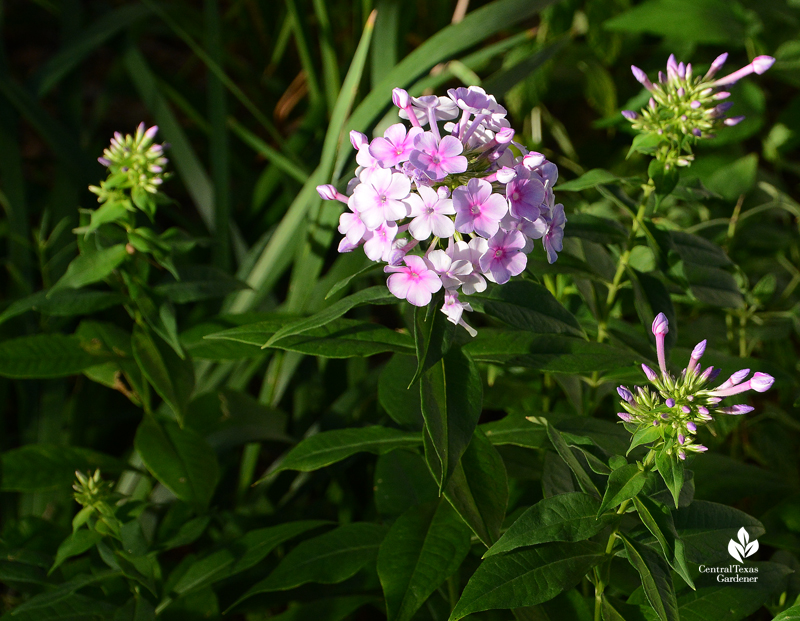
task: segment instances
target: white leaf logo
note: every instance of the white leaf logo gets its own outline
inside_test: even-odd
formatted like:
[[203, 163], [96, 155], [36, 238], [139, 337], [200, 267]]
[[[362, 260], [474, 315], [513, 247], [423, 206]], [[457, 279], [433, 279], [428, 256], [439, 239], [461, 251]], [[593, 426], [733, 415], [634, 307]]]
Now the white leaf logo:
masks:
[[759, 544], [757, 540], [750, 541], [750, 537], [743, 526], [737, 533], [738, 543], [732, 539], [729, 540], [728, 549], [729, 554], [740, 563], [742, 563], [744, 558], [750, 557], [757, 552], [759, 548]]

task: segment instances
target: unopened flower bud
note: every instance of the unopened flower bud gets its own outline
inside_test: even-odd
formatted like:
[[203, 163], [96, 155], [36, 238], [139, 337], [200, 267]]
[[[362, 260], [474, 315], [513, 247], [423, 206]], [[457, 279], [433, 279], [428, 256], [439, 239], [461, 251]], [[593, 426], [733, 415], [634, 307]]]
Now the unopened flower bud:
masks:
[[723, 121], [725, 125], [730, 127], [734, 126], [738, 124], [746, 118], [744, 115], [740, 116], [727, 118]]
[[632, 121], [636, 120], [639, 116], [635, 111], [627, 110], [623, 110], [621, 113], [623, 117], [630, 121]]
[[762, 393], [766, 391], [771, 387], [775, 380], [771, 375], [764, 373], [756, 372], [750, 380], [750, 387], [757, 392]]
[[669, 331], [669, 324], [667, 319], [664, 313], [660, 312], [655, 318], [652, 324], [651, 328], [654, 335], [666, 335]]
[[334, 185], [328, 184], [316, 186], [316, 189], [320, 197], [324, 200], [337, 200], [339, 193]]
[[754, 70], [756, 74], [760, 75], [767, 71], [775, 62], [775, 58], [766, 55], [762, 55], [757, 57], [752, 61], [752, 65]]
[[690, 421], [686, 423], [686, 427], [689, 432], [691, 433], [695, 433], [697, 428], [695, 423]]
[[617, 416], [625, 422], [631, 422], [633, 419], [632, 415], [628, 413], [624, 412], [619, 412], [618, 411]]
[[657, 380], [658, 378], [657, 374], [646, 364], [641, 364], [642, 368], [649, 381], [653, 382]]
[[408, 92], [401, 88], [394, 88], [392, 92], [392, 101], [394, 105], [401, 109], [409, 108], [410, 102], [410, 98]]
[[675, 406], [675, 400], [671, 398], [668, 398], [665, 403], [667, 407], [671, 408]]
[[752, 406], [741, 404], [735, 405], [718, 409], [717, 411], [724, 414], [733, 415], [741, 415], [746, 414], [754, 410]]

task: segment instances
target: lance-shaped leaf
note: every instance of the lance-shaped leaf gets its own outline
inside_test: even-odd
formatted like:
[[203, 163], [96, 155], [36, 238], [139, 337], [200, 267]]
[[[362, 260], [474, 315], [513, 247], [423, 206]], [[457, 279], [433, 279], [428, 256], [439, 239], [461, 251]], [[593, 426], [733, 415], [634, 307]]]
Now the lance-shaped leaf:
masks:
[[78, 374], [89, 368], [112, 361], [116, 358], [102, 352], [93, 353], [85, 348], [78, 337], [59, 334], [37, 334], [0, 342], [0, 376], [14, 378], [47, 378], [64, 377]]
[[661, 621], [679, 621], [676, 598], [668, 564], [658, 554], [641, 544], [622, 535], [618, 535], [623, 541], [628, 559], [632, 566], [636, 569], [640, 576], [644, 592], [649, 602]]
[[420, 383], [420, 392], [423, 416], [425, 421], [425, 456], [440, 490], [444, 489], [461, 456], [471, 441], [482, 407], [482, 381], [473, 361], [460, 349], [451, 349], [446, 355], [423, 374]]
[[233, 606], [256, 594], [266, 592], [288, 590], [310, 582], [329, 584], [341, 582], [351, 577], [370, 561], [376, 558], [381, 543], [386, 533], [385, 527], [370, 523], [361, 522], [344, 525], [330, 532], [300, 543], [288, 554], [269, 576], [252, 587]]
[[594, 566], [604, 559], [602, 547], [592, 542], [585, 541], [574, 543], [553, 543], [493, 556], [484, 560], [470, 579], [452, 613], [449, 621], [456, 621], [470, 614], [486, 610], [499, 609], [510, 609], [536, 605], [551, 599], [560, 593], [571, 588]]
[[442, 358], [449, 350], [455, 331], [456, 325], [449, 321], [445, 315], [438, 310], [444, 296], [438, 294], [428, 306], [416, 308], [414, 315], [414, 331], [417, 367], [409, 385], [409, 387], [419, 379], [421, 375]]
[[61, 289], [72, 288], [79, 288], [102, 280], [108, 276], [129, 256], [126, 250], [125, 244], [119, 244], [88, 254], [82, 254], [75, 258], [69, 265], [66, 272], [50, 290], [50, 295]]
[[459, 514], [486, 546], [490, 547], [499, 537], [499, 532], [504, 518], [508, 497], [508, 490], [506, 470], [501, 456], [481, 431], [476, 429], [472, 439], [455, 470], [445, 490], [445, 496]]
[[684, 483], [684, 465], [682, 461], [675, 458], [674, 454], [668, 455], [665, 448], [656, 455], [656, 467], [664, 482], [672, 495], [676, 509], [679, 505], [680, 494]]
[[470, 549], [470, 531], [448, 503], [442, 499], [434, 502], [412, 508], [397, 519], [383, 541], [379, 551], [377, 569], [385, 597], [388, 621], [408, 621], [427, 599], [460, 565]]
[[322, 432], [306, 438], [291, 450], [275, 472], [285, 470], [295, 470], [307, 472], [319, 469], [342, 460], [358, 452], [367, 452], [382, 454], [401, 448], [413, 448], [420, 445], [422, 441], [421, 434], [417, 432], [405, 432], [377, 425], [360, 428], [349, 428]]
[[137, 431], [134, 444], [146, 466], [158, 480], [173, 492], [178, 498], [205, 507], [210, 502], [219, 478], [219, 468], [215, 453], [202, 437], [189, 428], [180, 428], [176, 423], [169, 421], [159, 422], [149, 415], [144, 418]]
[[496, 543], [484, 554], [484, 558], [522, 547], [557, 541], [574, 542], [586, 540], [598, 533], [610, 523], [619, 517], [615, 515], [601, 515], [598, 520], [597, 515], [600, 503], [595, 497], [581, 492], [571, 492], [543, 499], [528, 509], [516, 520]]
[[379, 514], [387, 516], [398, 516], [414, 506], [434, 501], [438, 496], [438, 489], [431, 477], [430, 472], [422, 456], [409, 450], [396, 450], [379, 457], [375, 465], [374, 484], [374, 494], [375, 504]]
[[424, 423], [422, 415], [420, 399], [420, 389], [416, 386], [410, 386], [416, 370], [417, 365], [415, 357], [396, 354], [388, 362], [381, 373], [378, 384], [378, 399], [380, 403], [392, 419], [400, 425], [416, 429], [421, 429]]
[[606, 510], [617, 506], [624, 501], [635, 497], [642, 489], [647, 479], [647, 473], [639, 468], [638, 464], [629, 464], [612, 471], [609, 477], [606, 490], [600, 508], [598, 512], [598, 516]]
[[528, 420], [535, 424], [541, 425], [546, 428], [549, 439], [560, 456], [573, 472], [582, 490], [585, 492], [600, 498], [600, 494], [597, 488], [589, 476], [580, 464], [561, 433], [551, 425], [547, 419], [540, 417], [528, 417]]
[[634, 498], [634, 504], [643, 523], [656, 538], [667, 560], [671, 566], [690, 587], [694, 588], [694, 583], [690, 575], [685, 555], [685, 544], [676, 532], [672, 516], [668, 508], [645, 496], [641, 495]]

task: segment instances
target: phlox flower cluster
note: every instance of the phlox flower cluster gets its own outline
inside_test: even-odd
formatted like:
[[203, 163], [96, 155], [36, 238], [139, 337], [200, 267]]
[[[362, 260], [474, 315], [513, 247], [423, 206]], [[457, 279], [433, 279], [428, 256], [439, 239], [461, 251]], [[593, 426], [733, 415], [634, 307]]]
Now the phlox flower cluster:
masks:
[[168, 176], [164, 169], [168, 161], [163, 152], [165, 146], [152, 142], [158, 130], [157, 126], [146, 128], [145, 123], [140, 123], [135, 133], [124, 135], [116, 131], [108, 147], [98, 161], [110, 170], [111, 176], [106, 183], [114, 187], [139, 188], [151, 194], [157, 193], [159, 187]]
[[[461, 316], [472, 308], [463, 297], [486, 290], [488, 281], [502, 285], [524, 271], [535, 240], [541, 240], [551, 264], [561, 250], [565, 220], [563, 205], [555, 203], [553, 189], [558, 173], [556, 165], [514, 141], [514, 130], [510, 128], [505, 109], [482, 89], [474, 87], [450, 89], [447, 97], [427, 96], [412, 99], [404, 89], [394, 89], [392, 99], [405, 123], [392, 124], [383, 135], [370, 140], [362, 133], [350, 132], [358, 166], [343, 195], [332, 185], [317, 186], [322, 199], [344, 202], [348, 209], [340, 216], [339, 231], [344, 235], [338, 251], [349, 252], [361, 246], [372, 261], [386, 263], [387, 287], [397, 297], [419, 307], [430, 304], [433, 294], [444, 288], [443, 310], [450, 321], [474, 333]], [[516, 155], [509, 146], [514, 145], [521, 155]]]
[[752, 73], [764, 74], [776, 60], [769, 56], [759, 56], [746, 66], [722, 78], [715, 77], [726, 61], [728, 54], [724, 53], [715, 59], [706, 73], [701, 76], [695, 75], [691, 64], [678, 63], [672, 54], [667, 61], [666, 74], [659, 71], [657, 81], [652, 82], [644, 71], [635, 66], [630, 67], [634, 76], [651, 94], [648, 105], [639, 112], [627, 110], [622, 112], [623, 116], [631, 122], [633, 128], [642, 132], [657, 134], [669, 142], [667, 152], [670, 156], [666, 164], [689, 165], [693, 159], [688, 146], [698, 138], [711, 138], [721, 127], [737, 125], [745, 116], [726, 117], [726, 113], [734, 104], [729, 98], [731, 94], [726, 88]]
[[742, 369], [714, 388], [706, 386], [719, 375], [719, 369], [709, 366], [703, 369], [699, 362], [705, 352], [707, 341], [703, 340], [693, 348], [688, 366], [675, 379], [667, 369], [664, 345], [665, 337], [669, 330], [668, 319], [660, 312], [652, 324], [652, 331], [655, 337], [660, 374], [642, 363], [643, 371], [654, 388], [636, 386], [633, 391], [621, 385], [617, 390], [621, 399], [620, 403], [625, 411], [617, 414], [628, 430], [634, 433], [644, 428], [657, 427], [662, 431], [661, 438], [652, 448], [668, 443], [668, 450], [680, 460], [685, 460], [687, 453], [704, 453], [708, 448], [696, 442], [695, 435], [699, 427], [713, 420], [716, 415], [742, 415], [752, 411], [754, 407], [744, 404], [731, 405], [722, 403], [724, 399], [751, 390], [763, 393], [773, 385], [774, 378], [768, 374], [757, 372], [748, 379], [750, 369]]

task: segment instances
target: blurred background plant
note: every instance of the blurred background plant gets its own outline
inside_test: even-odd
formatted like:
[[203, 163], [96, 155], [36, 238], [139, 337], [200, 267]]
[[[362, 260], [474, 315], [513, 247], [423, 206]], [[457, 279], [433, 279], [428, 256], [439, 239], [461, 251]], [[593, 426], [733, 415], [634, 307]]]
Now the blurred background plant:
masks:
[[[686, 618], [767, 619], [796, 602], [800, 581], [776, 566], [800, 569], [800, 423], [797, 418], [800, 318], [800, 156], [800, 6], [794, 0], [514, 0], [439, 2], [367, 0], [105, 2], [41, 0], [3, 5], [0, 65], [0, 184], [3, 311], [0, 315], [1, 479], [0, 576], [3, 612], [13, 619], [212, 619], [256, 619], [373, 619], [447, 619], [486, 548], [530, 505], [583, 487], [553, 450], [556, 426], [594, 478], [598, 461], [621, 452], [615, 386], [641, 380], [637, 362], [655, 363], [648, 326], [659, 311], [671, 320], [666, 343], [677, 366], [703, 337], [724, 375], [746, 366], [773, 374], [774, 390], [753, 398], [756, 414], [716, 420], [703, 440], [710, 450], [691, 463], [695, 507], [735, 506], [711, 529], [685, 507], [674, 522], [692, 562], [709, 564], [743, 525], [760, 544], [765, 567], [760, 589], [677, 591], [676, 607]], [[415, 96], [479, 84], [506, 106], [517, 139], [559, 165], [557, 200], [567, 207], [564, 251], [552, 266], [538, 243], [522, 278], [505, 286], [509, 297], [475, 296], [477, 339], [458, 334], [448, 363], [474, 380], [454, 404], [479, 423], [454, 450], [454, 490], [470, 486], [478, 505], [470, 507], [452, 490], [441, 500], [422, 455], [422, 409], [417, 392], [405, 389], [430, 354], [411, 337], [432, 324], [386, 293], [384, 276], [360, 253], [337, 255], [339, 209], [318, 199], [317, 184], [341, 185], [356, 164], [346, 139], [350, 129], [378, 136], [397, 119], [390, 90], [400, 86]], [[692, 147], [696, 161], [639, 215], [635, 196], [647, 182], [648, 154], [630, 148], [634, 131], [620, 112], [645, 108], [651, 95], [630, 76], [632, 63], [653, 77], [672, 52], [701, 75], [722, 51], [736, 68], [765, 53], [777, 59], [768, 73], [731, 86], [732, 115], [747, 118]], [[173, 176], [160, 187], [172, 200], [129, 194], [137, 211], [117, 211], [122, 249], [98, 258], [92, 225], [108, 227], [89, 188], [107, 175], [98, 160], [115, 132], [134, 134], [141, 121], [158, 127]], [[422, 580], [427, 596], [416, 601], [408, 549], [392, 550], [430, 528], [451, 545], [453, 564]], [[585, 579], [549, 601], [513, 610], [520, 619], [591, 618], [595, 594]], [[608, 596], [622, 619], [639, 619], [647, 605], [630, 566], [613, 566]], [[80, 474], [77, 504], [70, 493], [76, 472], [98, 472], [110, 483]], [[509, 611], [487, 611], [475, 617], [505, 619]], [[550, 422], [534, 428], [526, 415]]]

